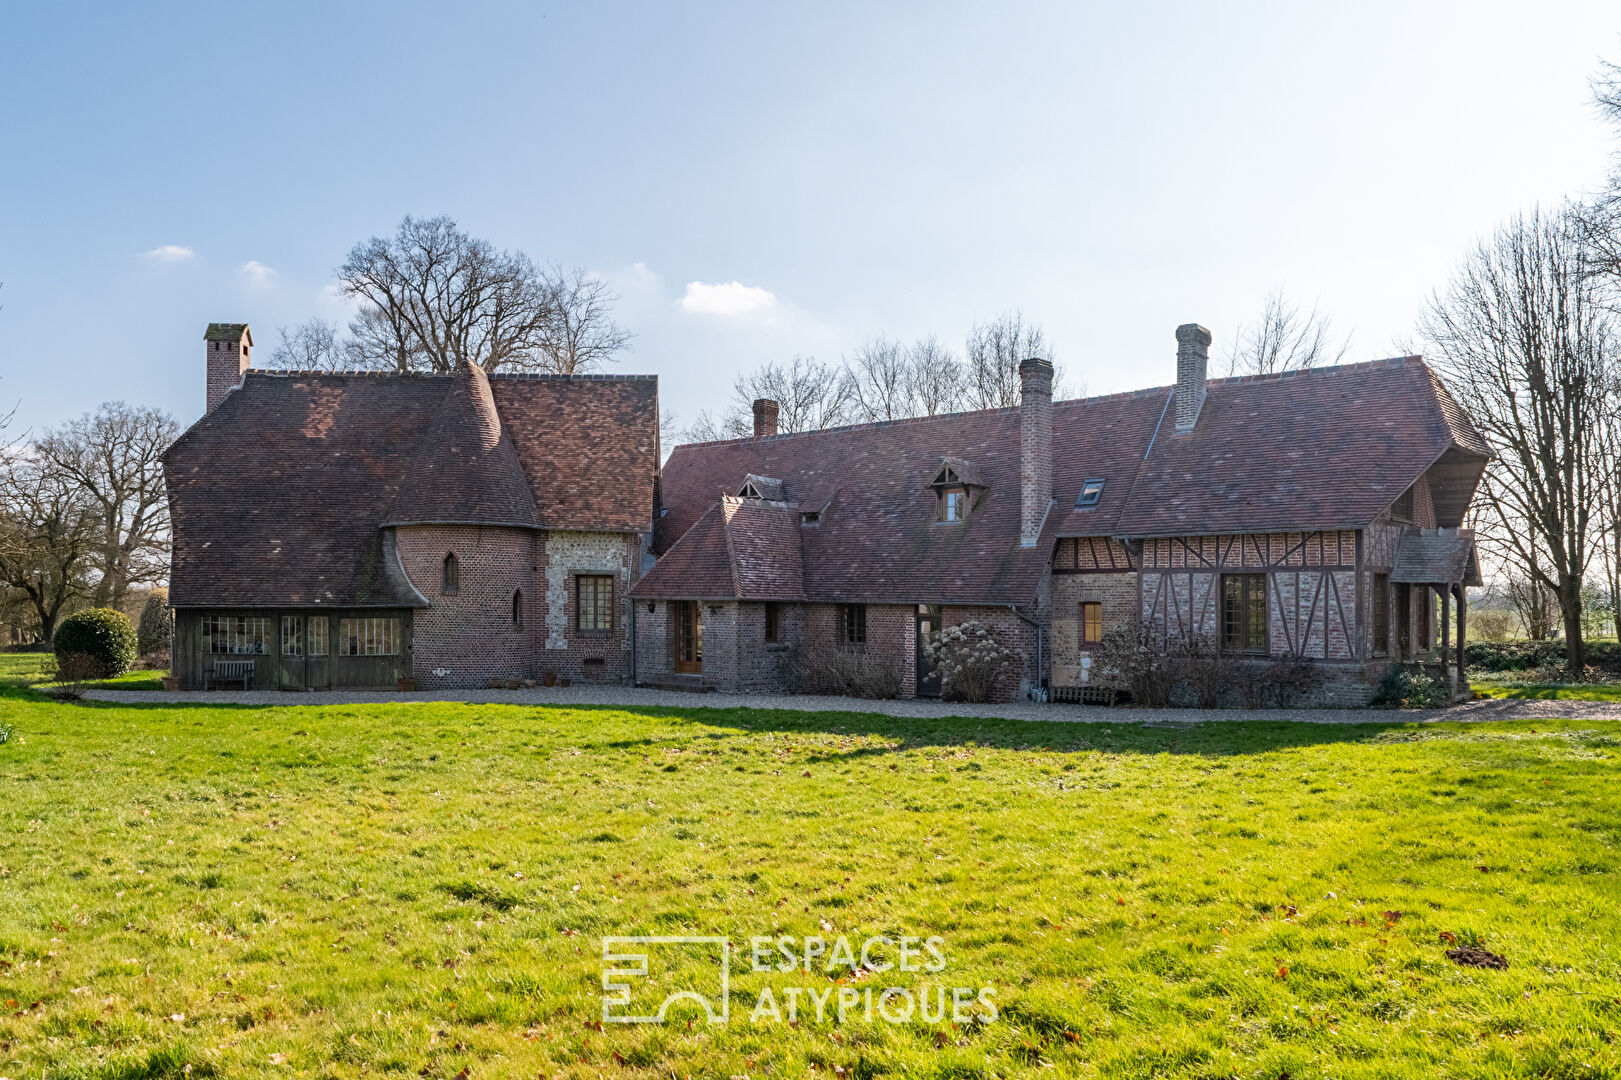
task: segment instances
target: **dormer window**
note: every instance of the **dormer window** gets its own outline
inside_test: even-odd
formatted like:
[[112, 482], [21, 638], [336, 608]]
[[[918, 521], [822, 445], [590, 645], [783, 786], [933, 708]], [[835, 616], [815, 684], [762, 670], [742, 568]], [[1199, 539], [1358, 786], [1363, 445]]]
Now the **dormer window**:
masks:
[[976, 498], [976, 489], [983, 489], [984, 485], [977, 470], [970, 462], [957, 458], [947, 457], [943, 459], [929, 486], [937, 493], [937, 506], [936, 521], [945, 525], [966, 522]]
[[786, 496], [783, 482], [779, 479], [752, 474], [746, 474], [744, 482], [738, 493], [740, 498], [760, 499], [768, 501], [785, 501]]
[[1084, 482], [1075, 504], [1076, 508], [1084, 508], [1097, 506], [1099, 502], [1106, 482], [1102, 479], [1089, 479]]
[[820, 511], [805, 511], [800, 514], [801, 521], [800, 522], [803, 527], [814, 527], [819, 525], [820, 519]]

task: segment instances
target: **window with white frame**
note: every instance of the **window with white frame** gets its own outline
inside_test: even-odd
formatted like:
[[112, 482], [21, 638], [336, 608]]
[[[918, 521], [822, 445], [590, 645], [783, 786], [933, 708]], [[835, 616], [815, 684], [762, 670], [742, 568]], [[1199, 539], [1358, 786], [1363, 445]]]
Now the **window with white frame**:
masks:
[[281, 641], [280, 650], [281, 656], [296, 657], [304, 655], [303, 617], [295, 615], [285, 615], [281, 617], [280, 635]]
[[260, 617], [204, 616], [201, 625], [203, 654], [267, 654], [270, 640], [269, 619]]
[[338, 655], [356, 656], [397, 655], [399, 642], [399, 620], [395, 618], [355, 618], [339, 620]]

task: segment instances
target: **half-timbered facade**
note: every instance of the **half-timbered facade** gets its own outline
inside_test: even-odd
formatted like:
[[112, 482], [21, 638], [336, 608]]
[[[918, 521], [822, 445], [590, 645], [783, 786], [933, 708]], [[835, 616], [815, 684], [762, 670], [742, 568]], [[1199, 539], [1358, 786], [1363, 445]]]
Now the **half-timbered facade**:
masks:
[[163, 458], [174, 533], [169, 600], [176, 616], [172, 663], [183, 688], [199, 688], [248, 674], [257, 688], [396, 687], [403, 678], [422, 688], [480, 687], [546, 677], [625, 682], [632, 674], [630, 591], [651, 535], [658, 463], [657, 384], [654, 376], [488, 376], [476, 367], [443, 374], [324, 373], [250, 370], [251, 336], [245, 324], [211, 324], [206, 335], [207, 410]]
[[[724, 690], [789, 689], [853, 652], [894, 668], [903, 695], [939, 692], [922, 645], [943, 627], [971, 618], [990, 622], [1024, 658], [1002, 692], [1077, 697], [1092, 683], [1091, 654], [1105, 633], [1126, 625], [1206, 639], [1235, 665], [1303, 657], [1319, 664], [1324, 702], [1361, 703], [1391, 663], [1426, 660], [1447, 666], [1453, 680], [1464, 637], [1464, 589], [1479, 582], [1472, 537], [1461, 526], [1489, 452], [1472, 425], [1421, 358], [1411, 357], [1262, 377], [1207, 380], [1208, 330], [1179, 327], [1176, 386], [1074, 401], [1051, 401], [1051, 365], [1026, 361], [1020, 407], [785, 435], [775, 433], [775, 403], [757, 402], [755, 437], [676, 448], [664, 469], [654, 568], [632, 589], [639, 605], [638, 674], [646, 682], [690, 682]], [[882, 620], [883, 634], [858, 636], [848, 628], [855, 619]]]

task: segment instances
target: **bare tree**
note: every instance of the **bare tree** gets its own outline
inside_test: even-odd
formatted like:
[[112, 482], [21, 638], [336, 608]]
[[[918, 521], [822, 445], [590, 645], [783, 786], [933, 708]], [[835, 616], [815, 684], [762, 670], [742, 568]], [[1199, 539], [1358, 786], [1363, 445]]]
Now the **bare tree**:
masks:
[[912, 396], [913, 384], [907, 350], [897, 341], [880, 335], [860, 344], [845, 362], [851, 411], [856, 419], [869, 422], [893, 420], [916, 415]]
[[632, 335], [614, 322], [611, 316], [612, 305], [617, 299], [606, 282], [579, 268], [565, 271], [560, 265], [553, 264], [542, 272], [541, 278], [549, 298], [549, 317], [541, 323], [536, 346], [546, 370], [564, 374], [585, 373], [598, 370], [628, 346]]
[[958, 411], [962, 408], [965, 389], [965, 375], [962, 363], [932, 334], [917, 340], [907, 352], [907, 370], [912, 406], [916, 414], [930, 416]]
[[709, 409], [700, 409], [694, 416], [693, 422], [676, 434], [677, 440], [682, 443], [695, 443], [719, 441], [748, 434], [747, 430], [735, 431], [729, 418], [717, 418]]
[[40, 639], [49, 644], [61, 615], [89, 591], [88, 570], [101, 536], [97, 514], [79, 484], [38, 457], [22, 455], [0, 467], [0, 583], [21, 592], [32, 611]]
[[1320, 365], [1339, 363], [1349, 351], [1349, 336], [1337, 340], [1334, 336], [1330, 319], [1320, 313], [1315, 303], [1310, 311], [1305, 313], [1287, 298], [1280, 288], [1266, 296], [1261, 313], [1254, 323], [1241, 324], [1233, 337], [1227, 360], [1228, 375], [1258, 375], [1305, 369]]
[[447, 216], [419, 220], [407, 215], [392, 238], [375, 237], [355, 247], [337, 273], [342, 294], [361, 303], [361, 314], [351, 325], [356, 353], [369, 364], [408, 370], [448, 371], [463, 365], [478, 365], [491, 372], [505, 366], [522, 370], [545, 368], [548, 362], [542, 344], [554, 315], [552, 292], [542, 276], [524, 254], [500, 251], [487, 241], [467, 235]]
[[[1592, 270], [1606, 278], [1608, 297], [1614, 305], [1621, 297], [1621, 152], [1617, 152], [1605, 184], [1596, 194], [1578, 207], [1577, 218], [1582, 237], [1589, 249], [1589, 263]], [[1599, 72], [1591, 81], [1595, 103], [1602, 117], [1621, 135], [1621, 64], [1601, 62]]]
[[348, 351], [340, 341], [339, 327], [315, 316], [289, 330], [286, 326], [277, 328], [280, 341], [270, 355], [269, 366], [273, 368], [307, 371], [338, 371], [350, 366]]
[[817, 362], [814, 358], [797, 355], [786, 365], [768, 363], [752, 372], [739, 375], [734, 382], [733, 397], [729, 410], [719, 425], [722, 437], [743, 437], [752, 433], [752, 401], [763, 398], [776, 401], [779, 405], [778, 432], [785, 433], [819, 430], [851, 422], [851, 387], [842, 368]]
[[80, 489], [97, 521], [97, 542], [90, 561], [98, 577], [92, 598], [102, 606], [120, 606], [130, 586], [162, 582], [168, 571], [169, 519], [160, 457], [179, 434], [174, 418], [156, 409], [113, 402], [37, 439], [33, 449], [41, 467]]
[[1019, 366], [1024, 359], [1037, 358], [1054, 361], [1054, 353], [1039, 325], [1025, 323], [1022, 312], [1015, 310], [986, 323], [975, 323], [969, 333], [965, 348], [966, 356], [965, 403], [969, 409], [990, 409], [1018, 406], [1021, 394]]
[[1555, 592], [1565, 633], [1567, 665], [1576, 670], [1584, 666], [1581, 587], [1591, 556], [1596, 511], [1607, 468], [1598, 432], [1614, 406], [1615, 337], [1608, 312], [1600, 302], [1579, 226], [1570, 212], [1534, 213], [1516, 218], [1468, 254], [1445, 292], [1433, 296], [1420, 325], [1453, 389], [1497, 454], [1483, 479], [1482, 494], [1516, 570]]

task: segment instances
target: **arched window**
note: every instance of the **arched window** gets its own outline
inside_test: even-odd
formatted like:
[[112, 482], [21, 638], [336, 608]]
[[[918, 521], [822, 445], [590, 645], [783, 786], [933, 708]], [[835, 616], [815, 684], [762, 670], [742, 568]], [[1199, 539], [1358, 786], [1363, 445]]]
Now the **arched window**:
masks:
[[523, 601], [521, 588], [513, 592], [512, 601], [512, 609], [511, 616], [514, 629], [521, 629], [523, 625]]
[[443, 560], [442, 573], [442, 593], [446, 595], [453, 595], [457, 593], [459, 588], [459, 562], [454, 553], [447, 553]]

